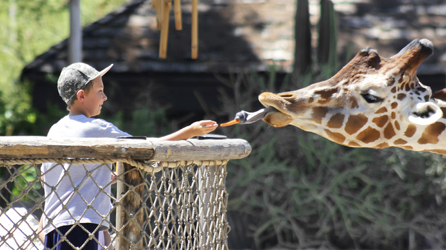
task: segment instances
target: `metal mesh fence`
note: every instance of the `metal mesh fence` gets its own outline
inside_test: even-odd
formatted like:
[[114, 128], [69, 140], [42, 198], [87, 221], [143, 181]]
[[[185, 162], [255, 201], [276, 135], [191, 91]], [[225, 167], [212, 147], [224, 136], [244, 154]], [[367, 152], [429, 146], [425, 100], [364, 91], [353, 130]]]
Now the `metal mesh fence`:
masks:
[[[70, 221], [67, 234], [80, 229], [86, 231], [84, 218], [96, 217], [100, 216], [100, 223], [95, 222], [96, 226], [89, 239], [97, 242], [100, 249], [227, 249], [227, 238], [230, 228], [226, 219], [227, 194], [225, 189], [226, 167], [228, 160], [232, 158], [227, 156], [225, 160], [198, 160], [192, 154], [190, 160], [154, 161], [155, 157], [150, 160], [108, 159], [48, 158], [33, 159], [28, 156], [24, 159], [0, 159], [0, 249], [51, 249], [44, 246], [39, 236], [54, 230], [59, 230], [61, 223], [53, 218], [64, 218]], [[76, 247], [63, 236], [58, 242], [66, 241], [73, 249], [81, 249], [84, 245]], [[172, 149], [161, 148], [166, 152], [161, 158], [171, 157]], [[73, 190], [70, 192], [61, 192], [64, 188]], [[179, 159], [187, 158], [188, 153], [182, 155]], [[56, 208], [44, 207], [51, 203]], [[69, 193], [69, 198], [61, 195]], [[244, 155], [250, 154], [245, 150]]]

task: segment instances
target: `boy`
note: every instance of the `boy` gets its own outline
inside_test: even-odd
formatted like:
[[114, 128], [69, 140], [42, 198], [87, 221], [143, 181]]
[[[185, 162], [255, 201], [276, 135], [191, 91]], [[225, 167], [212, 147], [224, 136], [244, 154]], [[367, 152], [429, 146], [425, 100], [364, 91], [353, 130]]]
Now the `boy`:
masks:
[[[97, 250], [99, 244], [93, 239], [89, 239], [89, 233], [93, 233], [98, 240], [98, 231], [105, 230], [109, 227], [108, 216], [110, 212], [110, 186], [112, 172], [108, 164], [72, 165], [68, 164], [44, 163], [41, 168], [43, 177], [46, 202], [43, 218], [43, 234], [45, 234], [45, 246], [51, 249], [71, 249], [83, 246], [82, 249]], [[74, 63], [62, 70], [57, 84], [59, 94], [68, 106], [69, 114], [51, 127], [47, 137], [58, 138], [69, 138], [102, 137], [115, 138], [121, 136], [131, 136], [127, 133], [122, 131], [112, 124], [104, 120], [91, 118], [100, 114], [104, 102], [107, 98], [104, 92], [104, 85], [101, 78], [113, 65], [109, 66], [100, 72], [85, 63]], [[206, 134], [215, 130], [219, 126], [213, 121], [206, 120], [196, 122], [178, 131], [160, 138], [158, 140], [182, 140]]]

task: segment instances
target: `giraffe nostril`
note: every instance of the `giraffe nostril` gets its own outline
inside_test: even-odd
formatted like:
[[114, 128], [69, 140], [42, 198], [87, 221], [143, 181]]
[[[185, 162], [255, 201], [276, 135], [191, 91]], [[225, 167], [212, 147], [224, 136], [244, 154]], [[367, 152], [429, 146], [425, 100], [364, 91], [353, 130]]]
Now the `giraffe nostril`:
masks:
[[288, 100], [290, 99], [294, 99], [296, 98], [296, 94], [292, 93], [281, 93], [283, 94], [279, 94], [279, 96], [287, 100], [288, 98]]

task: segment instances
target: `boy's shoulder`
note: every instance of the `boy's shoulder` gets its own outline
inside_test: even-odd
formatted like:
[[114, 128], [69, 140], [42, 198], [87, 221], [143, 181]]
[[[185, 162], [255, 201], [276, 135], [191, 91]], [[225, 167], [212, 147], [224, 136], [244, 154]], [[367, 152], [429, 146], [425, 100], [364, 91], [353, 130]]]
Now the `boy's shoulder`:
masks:
[[59, 125], [66, 126], [71, 124], [75, 124], [77, 126], [83, 126], [81, 125], [88, 126], [98, 126], [103, 127], [110, 126], [114, 126], [113, 124], [102, 119], [96, 118], [89, 118], [84, 115], [76, 115], [70, 116], [72, 115], [67, 115], [59, 120], [58, 122], [53, 125], [54, 126], [61, 126]]
[[127, 133], [123, 132], [111, 123], [106, 121], [102, 119], [94, 118], [89, 118], [84, 115], [77, 115], [73, 116], [67, 115], [61, 119], [56, 123], [52, 126], [48, 134], [48, 137], [116, 137], [116, 133], [119, 136], [127, 136]]

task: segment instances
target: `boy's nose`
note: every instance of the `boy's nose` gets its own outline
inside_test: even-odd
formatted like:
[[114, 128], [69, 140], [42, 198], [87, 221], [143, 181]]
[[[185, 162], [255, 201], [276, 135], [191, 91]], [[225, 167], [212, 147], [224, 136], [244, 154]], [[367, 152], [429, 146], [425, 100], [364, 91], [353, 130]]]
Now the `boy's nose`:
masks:
[[106, 101], [107, 99], [107, 95], [106, 97], [105, 93], [103, 93], [103, 100]]

